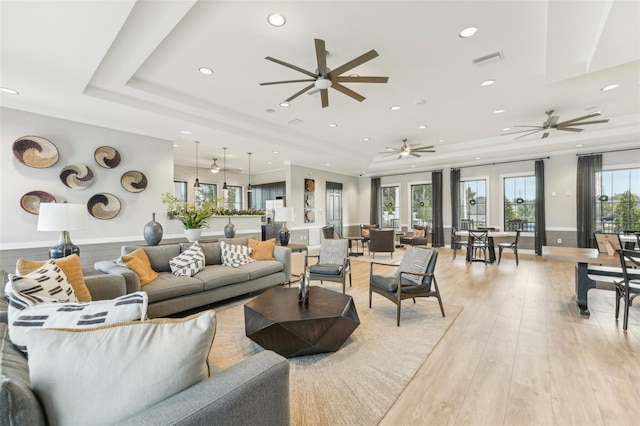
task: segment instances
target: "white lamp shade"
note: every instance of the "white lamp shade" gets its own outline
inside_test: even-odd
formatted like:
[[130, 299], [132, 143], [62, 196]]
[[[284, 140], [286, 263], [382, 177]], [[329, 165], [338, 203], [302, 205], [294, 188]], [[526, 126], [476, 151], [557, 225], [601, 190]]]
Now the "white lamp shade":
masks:
[[289, 222], [294, 220], [294, 215], [293, 208], [279, 207], [278, 206], [275, 210], [275, 216], [274, 220], [278, 222]]
[[39, 213], [37, 231], [68, 231], [86, 229], [88, 226], [88, 213], [86, 205], [82, 204], [58, 203], [41, 203], [39, 207]]

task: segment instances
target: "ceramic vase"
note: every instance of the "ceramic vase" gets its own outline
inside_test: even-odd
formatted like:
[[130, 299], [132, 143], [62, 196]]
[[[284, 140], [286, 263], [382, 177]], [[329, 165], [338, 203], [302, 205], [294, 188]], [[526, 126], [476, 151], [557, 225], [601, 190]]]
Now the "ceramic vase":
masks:
[[200, 237], [202, 233], [202, 229], [201, 228], [198, 228], [194, 229], [186, 229], [184, 230], [185, 234], [185, 236], [189, 242], [193, 242], [197, 241]]
[[224, 229], [224, 233], [226, 238], [233, 238], [235, 235], [235, 225], [231, 222], [231, 218], [229, 216], [228, 220], [228, 224], [225, 225]]
[[298, 299], [299, 303], [309, 304], [309, 279], [307, 274], [303, 273], [300, 277], [298, 288]]
[[163, 234], [163, 229], [161, 224], [155, 220], [155, 213], [152, 213], [152, 220], [145, 225], [144, 230], [144, 238], [148, 245], [153, 246], [158, 245], [162, 238]]

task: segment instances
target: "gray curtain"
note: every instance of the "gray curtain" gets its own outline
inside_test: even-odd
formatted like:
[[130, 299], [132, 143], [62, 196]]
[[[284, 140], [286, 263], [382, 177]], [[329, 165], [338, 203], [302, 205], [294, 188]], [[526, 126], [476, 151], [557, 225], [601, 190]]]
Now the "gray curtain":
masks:
[[452, 221], [452, 226], [458, 228], [460, 227], [459, 220], [459, 201], [460, 197], [459, 193], [460, 187], [460, 169], [451, 169], [450, 173], [451, 197]]
[[535, 218], [536, 225], [535, 228], [535, 254], [542, 255], [542, 246], [546, 246], [546, 233], [545, 210], [545, 198], [544, 175], [544, 161], [541, 159], [535, 161], [536, 193]]
[[370, 224], [377, 224], [381, 225], [380, 220], [380, 199], [379, 201], [380, 193], [380, 188], [381, 182], [380, 178], [371, 178], [371, 188], [370, 201], [371, 199], [370, 208]]
[[432, 199], [433, 219], [432, 223], [433, 227], [433, 234], [432, 247], [444, 247], [443, 211], [443, 182], [442, 171], [432, 172]]
[[585, 248], [596, 247], [594, 237], [596, 213], [595, 208], [596, 184], [596, 173], [602, 172], [602, 154], [597, 155], [579, 156], [577, 166], [577, 187], [576, 191], [577, 201], [577, 245], [581, 248]]

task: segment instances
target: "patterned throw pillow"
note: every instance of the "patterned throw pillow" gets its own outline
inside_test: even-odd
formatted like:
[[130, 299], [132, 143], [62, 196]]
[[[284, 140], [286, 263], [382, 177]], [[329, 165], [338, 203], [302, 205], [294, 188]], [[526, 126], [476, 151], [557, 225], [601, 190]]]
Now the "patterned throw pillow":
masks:
[[[79, 302], [87, 302], [92, 300], [89, 290], [85, 283], [80, 258], [76, 253], [68, 256], [54, 260], [55, 264], [61, 267], [67, 278], [73, 288]], [[24, 276], [43, 266], [48, 261], [35, 261], [19, 258], [16, 264], [16, 274]]]
[[192, 276], [204, 269], [205, 265], [205, 255], [197, 240], [189, 248], [179, 255], [171, 259], [169, 263], [173, 274], [177, 276]]
[[236, 267], [255, 261], [250, 255], [253, 249], [247, 246], [240, 245], [228, 244], [223, 241], [220, 242], [221, 250], [221, 255], [222, 263], [227, 266]]
[[250, 256], [256, 260], [274, 260], [274, 249], [276, 241], [275, 238], [270, 239], [265, 241], [259, 241], [249, 237], [248, 242], [248, 246], [253, 249], [253, 250]]
[[415, 238], [423, 238], [424, 236], [424, 230], [422, 229], [414, 229], [413, 231], [413, 235], [411, 235]]
[[18, 292], [23, 299], [31, 306], [43, 303], [52, 303], [79, 302], [72, 287], [60, 266], [56, 265], [54, 260], [50, 259], [43, 266], [24, 276], [9, 274], [10, 285], [14, 292]]
[[[114, 299], [80, 303], [46, 303], [20, 310], [9, 311], [9, 335], [12, 342], [20, 351], [27, 353], [27, 339], [30, 331], [39, 328], [88, 328], [125, 321], [129, 321], [145, 319], [148, 303], [148, 297], [146, 292], [136, 292]], [[8, 297], [11, 303], [11, 296]]]
[[[396, 272], [396, 276], [400, 276], [400, 272], [425, 273], [427, 265], [432, 255], [433, 249], [429, 249], [411, 246], [407, 246], [403, 259]], [[421, 284], [423, 277], [421, 276], [404, 274], [402, 277], [417, 284]]]

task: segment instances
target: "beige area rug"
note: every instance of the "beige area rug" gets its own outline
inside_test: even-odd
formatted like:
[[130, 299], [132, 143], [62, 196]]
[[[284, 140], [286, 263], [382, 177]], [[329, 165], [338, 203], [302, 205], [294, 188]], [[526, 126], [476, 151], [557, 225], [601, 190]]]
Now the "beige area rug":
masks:
[[[299, 357], [290, 359], [290, 392], [291, 420], [293, 425], [375, 425], [381, 420], [463, 308], [445, 305], [446, 317], [442, 318], [436, 299], [417, 299], [415, 304], [410, 300], [405, 300], [402, 307], [401, 327], [396, 327], [396, 305], [374, 293], [373, 309], [368, 308], [368, 287], [355, 287], [346, 290], [354, 299], [361, 324], [337, 352]], [[216, 310], [217, 329], [211, 353], [209, 357], [219, 368], [226, 368], [263, 349], [245, 336], [243, 305], [248, 299], [227, 308]], [[325, 283], [324, 287], [331, 288], [333, 283]]]

